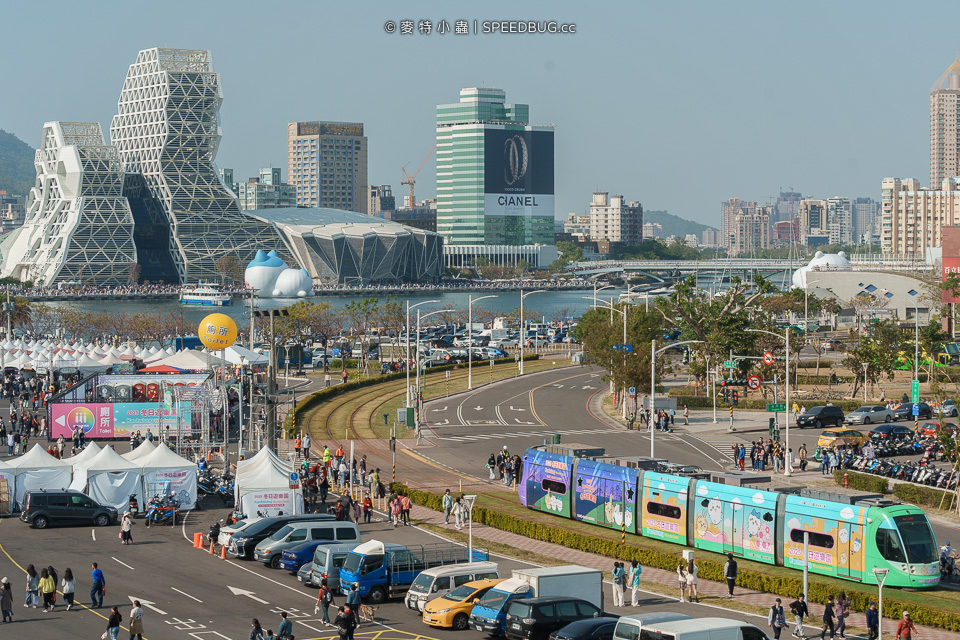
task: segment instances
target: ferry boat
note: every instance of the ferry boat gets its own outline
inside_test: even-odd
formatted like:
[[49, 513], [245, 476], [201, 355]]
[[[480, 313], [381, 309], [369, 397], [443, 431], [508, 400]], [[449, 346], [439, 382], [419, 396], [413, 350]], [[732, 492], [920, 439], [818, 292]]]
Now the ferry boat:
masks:
[[232, 294], [226, 291], [219, 285], [211, 283], [201, 283], [194, 285], [184, 285], [181, 290], [180, 297], [180, 303], [184, 305], [199, 306], [226, 306], [230, 304], [232, 298]]

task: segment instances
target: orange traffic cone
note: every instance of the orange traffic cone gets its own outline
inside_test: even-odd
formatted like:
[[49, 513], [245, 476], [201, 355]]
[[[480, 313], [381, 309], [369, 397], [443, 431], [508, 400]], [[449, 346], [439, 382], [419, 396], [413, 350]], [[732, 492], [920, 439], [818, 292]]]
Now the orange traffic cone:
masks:
[[202, 549], [203, 545], [202, 539], [204, 534], [198, 532], [194, 534], [194, 545], [193, 543], [194, 548], [198, 548]]
[[225, 560], [226, 558], [226, 549], [225, 545], [222, 545], [221, 548], [220, 558]]
[[215, 542], [211, 541], [211, 542], [208, 553], [212, 555], [215, 553], [215, 548], [214, 550], [215, 544]]

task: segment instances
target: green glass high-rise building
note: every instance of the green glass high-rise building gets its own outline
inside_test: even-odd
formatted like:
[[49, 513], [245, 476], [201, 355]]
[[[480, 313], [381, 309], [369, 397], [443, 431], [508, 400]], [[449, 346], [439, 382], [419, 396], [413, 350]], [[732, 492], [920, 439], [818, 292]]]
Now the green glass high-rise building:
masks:
[[529, 106], [525, 104], [506, 104], [504, 90], [489, 88], [465, 88], [460, 91], [460, 103], [437, 105], [437, 230], [449, 245], [516, 245], [553, 244], [554, 224], [554, 130], [552, 126], [529, 126]]

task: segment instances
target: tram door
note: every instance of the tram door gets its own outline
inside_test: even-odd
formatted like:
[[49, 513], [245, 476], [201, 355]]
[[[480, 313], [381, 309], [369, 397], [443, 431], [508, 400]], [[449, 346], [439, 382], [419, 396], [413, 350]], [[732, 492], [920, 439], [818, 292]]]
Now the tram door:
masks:
[[852, 529], [849, 524], [842, 521], [838, 523], [835, 545], [834, 559], [837, 569], [837, 575], [841, 577], [851, 577], [851, 547]]
[[739, 555], [743, 555], [744, 510], [741, 504], [737, 503], [723, 502], [723, 528], [724, 532], [723, 543], [723, 551]]

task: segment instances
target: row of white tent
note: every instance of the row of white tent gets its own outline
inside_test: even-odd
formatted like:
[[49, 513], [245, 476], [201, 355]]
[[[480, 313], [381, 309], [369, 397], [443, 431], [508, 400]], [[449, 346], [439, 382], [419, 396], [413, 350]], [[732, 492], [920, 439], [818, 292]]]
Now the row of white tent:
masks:
[[0, 486], [6, 484], [8, 512], [12, 512], [15, 504], [23, 505], [26, 493], [31, 491], [72, 489], [86, 493], [99, 503], [115, 507], [121, 513], [127, 510], [131, 494], [145, 511], [145, 499], [163, 493], [173, 493], [180, 502], [181, 509], [195, 509], [197, 497], [197, 465], [173, 452], [163, 443], [156, 445], [146, 441], [131, 452], [121, 455], [109, 446], [101, 447], [93, 441], [75, 456], [59, 460], [52, 456], [38, 443], [27, 453], [7, 462], [0, 461]]
[[[268, 447], [263, 447], [255, 456], [238, 462], [235, 486], [235, 498], [237, 506], [242, 513], [251, 516], [261, 513], [266, 516], [274, 516], [280, 514], [300, 514], [304, 512], [304, 503], [301, 477], [294, 481], [291, 475], [298, 472], [292, 463], [283, 461]], [[296, 483], [297, 488], [291, 488]]]

